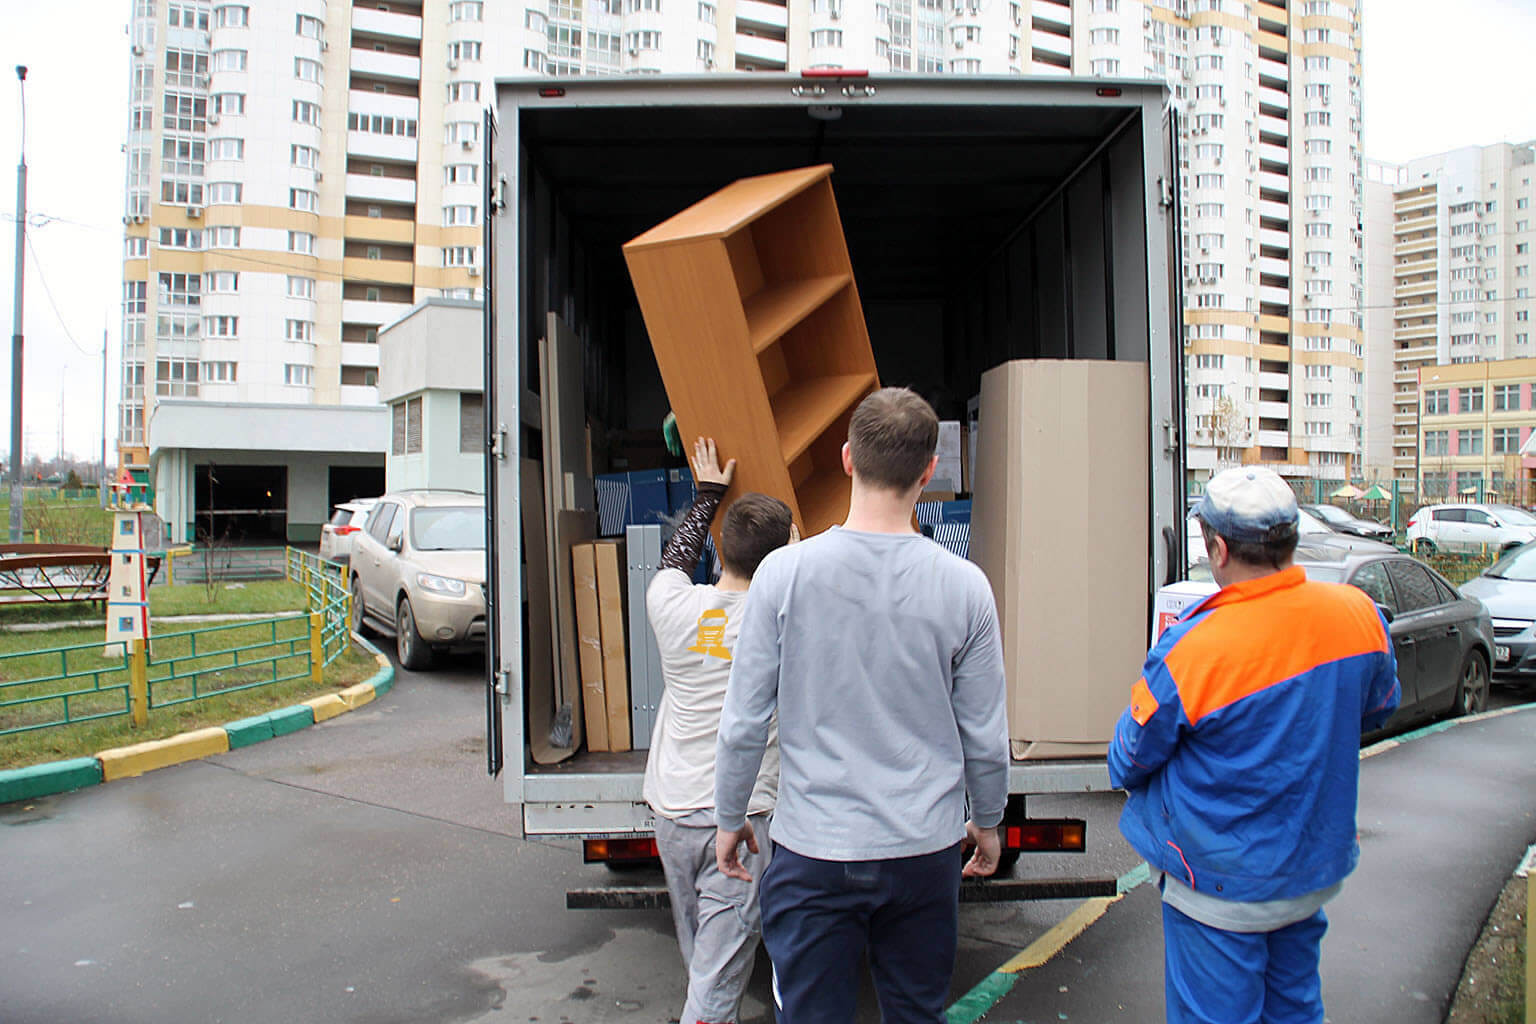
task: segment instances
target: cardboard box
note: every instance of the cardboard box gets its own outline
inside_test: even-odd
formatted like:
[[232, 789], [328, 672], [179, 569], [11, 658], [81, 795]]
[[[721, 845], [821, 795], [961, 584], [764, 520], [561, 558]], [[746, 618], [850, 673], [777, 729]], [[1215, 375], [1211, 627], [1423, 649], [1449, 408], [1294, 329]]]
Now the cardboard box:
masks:
[[598, 591], [595, 544], [588, 542], [573, 545], [571, 550], [572, 578], [582, 704], [588, 751], [593, 752], [606, 752], [612, 749], [610, 742]]
[[1221, 589], [1214, 582], [1185, 580], [1164, 586], [1156, 594], [1151, 632], [1154, 644], [1166, 628], [1177, 620], [1185, 611]]
[[1146, 653], [1150, 530], [1148, 365], [1131, 361], [1035, 360], [1007, 362], [983, 375], [980, 414], [988, 425], [978, 445], [969, 555], [987, 572], [997, 602], [1008, 678], [1010, 734], [1014, 758], [1102, 757]]
[[624, 606], [626, 579], [622, 541], [599, 541], [593, 546], [595, 555], [597, 596], [601, 635], [602, 670], [609, 749], [616, 753], [631, 750], [631, 731]]
[[958, 493], [963, 490], [964, 476], [962, 469], [962, 434], [960, 421], [940, 421], [937, 451], [938, 465], [929, 487], [929, 491], [945, 491]]

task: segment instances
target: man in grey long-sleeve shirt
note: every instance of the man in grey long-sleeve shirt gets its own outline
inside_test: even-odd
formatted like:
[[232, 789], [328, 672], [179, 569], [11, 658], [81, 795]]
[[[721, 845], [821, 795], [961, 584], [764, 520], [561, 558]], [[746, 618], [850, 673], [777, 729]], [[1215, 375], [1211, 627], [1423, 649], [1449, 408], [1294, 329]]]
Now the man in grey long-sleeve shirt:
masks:
[[934, 471], [938, 423], [931, 408], [910, 390], [886, 388], [866, 398], [854, 413], [842, 462], [854, 479], [849, 515], [844, 526], [768, 556], [758, 568], [744, 613], [718, 735], [716, 776], [717, 852], [722, 872], [745, 881], [738, 846], [757, 847], [744, 814], [775, 713], [780, 737], [781, 783], [773, 835], [774, 855], [761, 883], [764, 942], [772, 957], [780, 1024], [853, 1020], [859, 959], [867, 949], [884, 1021], [941, 1022], [954, 962], [962, 839], [968, 834], [978, 847], [963, 873], [991, 875], [1000, 850], [996, 830], [1006, 803], [1008, 749], [1001, 644], [991, 589], [980, 570], [912, 530], [913, 505]]

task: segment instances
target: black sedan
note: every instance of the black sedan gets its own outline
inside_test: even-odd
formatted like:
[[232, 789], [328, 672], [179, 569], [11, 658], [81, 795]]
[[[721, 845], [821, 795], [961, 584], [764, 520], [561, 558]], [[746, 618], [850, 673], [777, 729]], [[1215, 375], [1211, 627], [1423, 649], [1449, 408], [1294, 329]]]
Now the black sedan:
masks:
[[1402, 697], [1400, 707], [1377, 735], [1395, 732], [1435, 717], [1476, 713], [1486, 708], [1495, 647], [1493, 625], [1488, 611], [1478, 600], [1465, 597], [1435, 571], [1405, 554], [1336, 553], [1300, 545], [1295, 561], [1304, 567], [1309, 579], [1352, 584], [1365, 592], [1383, 609], [1388, 619], [1397, 661]]
[[1326, 504], [1312, 504], [1301, 506], [1337, 532], [1379, 541], [1390, 542], [1393, 536], [1393, 531], [1391, 527], [1374, 521], [1358, 517], [1337, 506]]

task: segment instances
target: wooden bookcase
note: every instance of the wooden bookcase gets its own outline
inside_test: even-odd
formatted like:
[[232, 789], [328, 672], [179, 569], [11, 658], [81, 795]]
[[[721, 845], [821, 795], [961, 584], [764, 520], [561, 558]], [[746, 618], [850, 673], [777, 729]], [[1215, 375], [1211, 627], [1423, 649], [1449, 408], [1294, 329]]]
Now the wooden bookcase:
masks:
[[738, 468], [730, 497], [753, 490], [775, 496], [789, 504], [803, 533], [809, 536], [841, 522], [847, 514], [851, 483], [842, 470], [840, 454], [854, 406], [880, 385], [830, 182], [830, 164], [738, 180], [624, 245], [624, 253], [664, 383], [686, 447], [699, 435], [716, 438], [722, 459], [737, 458]]

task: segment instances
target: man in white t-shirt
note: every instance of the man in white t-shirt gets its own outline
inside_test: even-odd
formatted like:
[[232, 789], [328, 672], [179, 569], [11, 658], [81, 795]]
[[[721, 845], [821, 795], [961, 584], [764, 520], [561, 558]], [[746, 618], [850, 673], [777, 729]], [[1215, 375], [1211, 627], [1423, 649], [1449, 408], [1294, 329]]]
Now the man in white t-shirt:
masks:
[[[792, 540], [791, 510], [781, 501], [755, 492], [741, 496], [726, 510], [721, 532], [722, 575], [716, 584], [693, 585], [691, 578], [715, 513], [734, 475], [734, 459], [721, 468], [713, 439], [698, 438], [692, 462], [697, 497], [663, 553], [661, 569], [647, 592], [647, 613], [658, 642], [665, 685], [652, 738], [643, 793], [654, 814], [656, 838], [669, 889], [679, 945], [689, 974], [688, 995], [679, 1024], [734, 1024], [761, 933], [756, 881], [741, 881], [722, 874], [716, 864], [714, 795], [716, 738], [747, 589], [758, 564], [767, 554]], [[776, 745], [769, 744], [747, 810], [759, 838], [765, 837], [777, 793], [778, 765]], [[769, 861], [769, 844], [764, 840], [751, 868], [754, 880]]]

